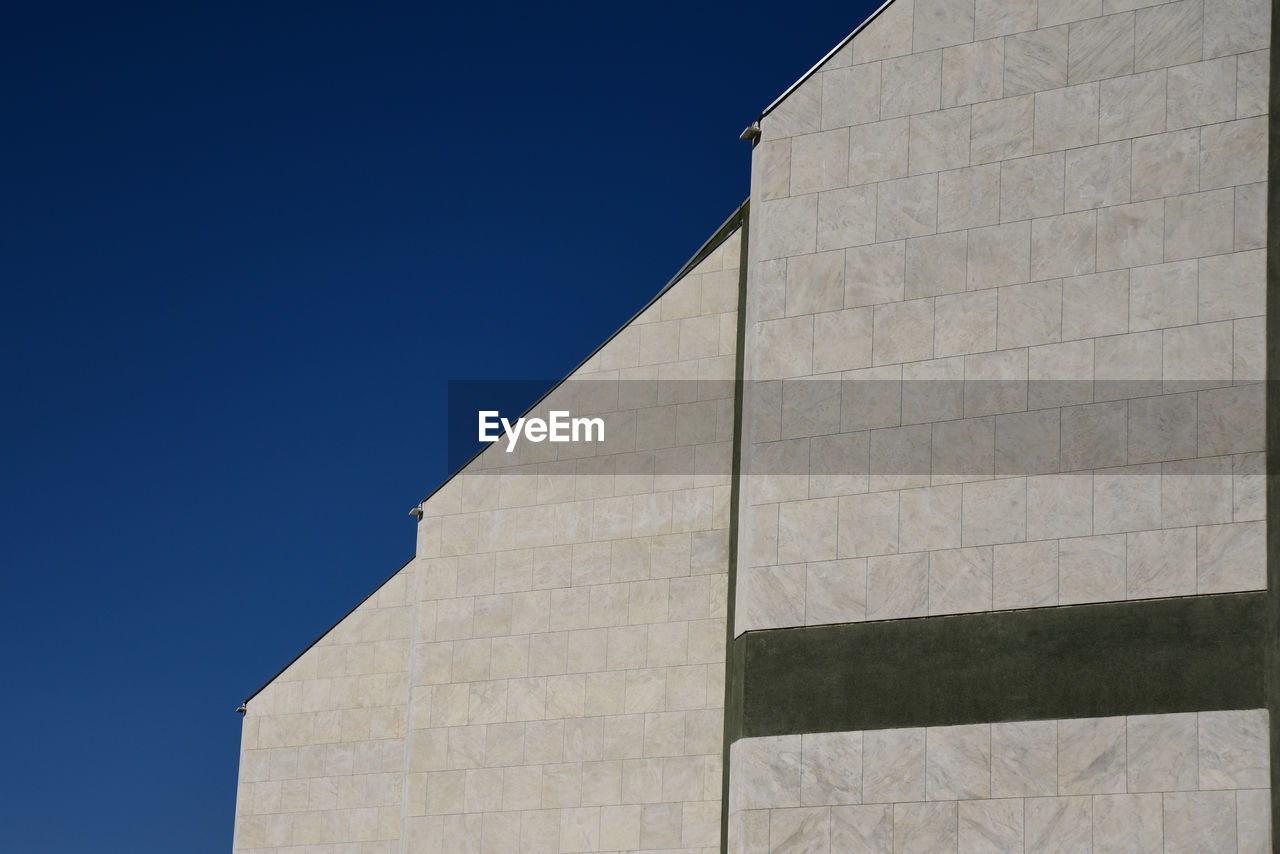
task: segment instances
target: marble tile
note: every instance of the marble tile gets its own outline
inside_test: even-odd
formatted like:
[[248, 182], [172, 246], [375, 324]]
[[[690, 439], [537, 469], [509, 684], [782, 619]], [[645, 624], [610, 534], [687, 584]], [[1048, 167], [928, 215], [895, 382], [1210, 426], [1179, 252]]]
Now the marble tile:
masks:
[[931, 299], [919, 299], [875, 306], [874, 327], [873, 360], [878, 365], [933, 358], [934, 305]]
[[1160, 527], [1161, 496], [1159, 466], [1147, 465], [1101, 470], [1094, 474], [1094, 530], [1097, 535], [1126, 531], [1144, 531]]
[[798, 195], [845, 186], [848, 175], [849, 137], [847, 128], [833, 130], [794, 137], [791, 141], [790, 164], [790, 195]]
[[942, 72], [942, 108], [969, 104], [1001, 98], [1003, 89], [1004, 43], [1002, 39], [992, 38], [986, 40], [950, 47], [943, 51]]
[[1262, 50], [1237, 56], [1237, 117], [1244, 117], [1267, 114], [1268, 109], [1267, 103], [1269, 84], [1269, 50]]
[[1227, 457], [1182, 460], [1164, 464], [1162, 468], [1162, 524], [1167, 528], [1194, 525], [1211, 525], [1228, 522], [1232, 515], [1232, 506], [1230, 464]]
[[[1061, 339], [1062, 289], [1060, 280], [1052, 280], [999, 288], [998, 347], [1003, 349], [1054, 343]], [[1066, 270], [1075, 272], [1091, 271], [1092, 263], [1087, 253], [1065, 263], [1058, 251], [1063, 248], [1078, 248], [1086, 237], [1090, 248], [1094, 245], [1093, 213], [1084, 214], [1088, 223], [1064, 223], [1060, 221], [1081, 216], [1077, 214], [1034, 221], [1032, 225], [1032, 276], [1037, 279], [1050, 278]], [[1046, 254], [1038, 254], [1037, 247], [1041, 247]]]
[[1194, 394], [1164, 394], [1155, 397], [1137, 398], [1128, 401], [1127, 445], [1129, 463], [1141, 463], [1185, 459], [1196, 455], [1195, 417], [1196, 403]]
[[880, 98], [881, 68], [878, 62], [822, 71], [822, 97], [821, 120], [824, 130], [846, 127], [874, 121], [880, 119]]
[[859, 804], [862, 800], [863, 733], [859, 732], [808, 733], [802, 736], [802, 758], [801, 803], [806, 806]]
[[1059, 543], [1059, 604], [1076, 604], [1126, 599], [1126, 539], [1124, 534], [1065, 539]]
[[1132, 154], [1130, 141], [1115, 142], [1068, 151], [1065, 156], [1065, 208], [1069, 212], [1129, 203], [1131, 199], [1131, 172]]
[[[1080, 340], [1028, 348], [1029, 372], [1028, 407], [1034, 409], [1090, 403], [1093, 398], [1094, 345], [1092, 340]], [[1081, 307], [1073, 306], [1073, 325], [1078, 323]], [[1078, 294], [1079, 287], [1073, 289], [1073, 304]]]
[[1123, 717], [1058, 721], [1058, 791], [1065, 795], [1121, 793], [1125, 791], [1126, 751], [1125, 743], [1126, 725]]
[[[1173, 261], [1231, 252], [1234, 247], [1234, 191], [1228, 188], [1209, 192], [1197, 193], [1165, 199], [1165, 261]], [[1207, 186], [1206, 177], [1202, 169], [1202, 186]]]
[[973, 104], [971, 111], [971, 159], [974, 164], [984, 164], [1032, 155], [1034, 124], [1034, 95], [1030, 93], [993, 101]]
[[974, 7], [970, 4], [957, 4], [947, 0], [915, 0], [915, 14], [913, 34], [913, 50], [917, 52], [930, 50], [971, 41], [974, 33]]
[[958, 804], [959, 831], [958, 836], [958, 851], [964, 854], [1019, 854], [1023, 851], [1024, 821], [1024, 811], [1022, 801], [1017, 799], [1000, 800], [963, 801]]
[[969, 355], [965, 357], [964, 411], [966, 418], [1025, 410], [1027, 403], [1027, 379], [1028, 365], [1026, 348]]
[[1130, 716], [1127, 720], [1127, 775], [1129, 792], [1162, 792], [1198, 789], [1197, 721], [1195, 713], [1180, 714]]
[[1269, 780], [1269, 748], [1267, 714], [1265, 710], [1207, 712], [1199, 714], [1199, 785], [1201, 789], [1244, 789], [1265, 787]]
[[1131, 11], [1087, 20], [1071, 24], [1069, 30], [1069, 50], [1068, 83], [1079, 83], [1132, 74], [1134, 62], [1134, 16]]
[[867, 602], [866, 559], [845, 559], [808, 564], [806, 575], [806, 594], [805, 625], [860, 621], [865, 619]]
[[1091, 474], [1055, 474], [1031, 477], [1027, 481], [1027, 537], [1032, 540], [1086, 536], [1092, 533], [1092, 504], [1093, 490]]
[[1055, 473], [1059, 470], [1060, 440], [1060, 412], [1057, 408], [1000, 415], [996, 417], [995, 440], [995, 475], [1029, 475]]
[[929, 553], [929, 614], [946, 614], [990, 610], [992, 606], [992, 551], [988, 546], [962, 549], [940, 550]]
[[1200, 129], [1194, 128], [1141, 137], [1132, 141], [1131, 189], [1134, 202], [1194, 192], [1199, 189], [1200, 164]]
[[874, 186], [865, 185], [828, 191], [819, 194], [816, 246], [819, 252], [867, 244], [874, 242], [876, 222], [876, 191]]
[[1129, 271], [1129, 321], [1131, 332], [1191, 324], [1196, 321], [1198, 281], [1197, 263], [1191, 261], [1178, 262], [1135, 268]]
[[1005, 609], [1047, 607], [1058, 604], [1058, 542], [1051, 541], [1010, 544], [993, 547], [993, 609]]
[[903, 299], [905, 288], [905, 242], [900, 241], [848, 249], [846, 255], [845, 306], [850, 307], [866, 306]]
[[982, 39], [1033, 30], [1036, 26], [1037, 4], [1034, 0], [977, 0], [975, 12], [975, 39]]
[[831, 808], [832, 825], [831, 846], [833, 852], [865, 852], [869, 854], [893, 854], [893, 804], [877, 805], [841, 806]]
[[883, 182], [878, 189], [877, 240], [882, 242], [930, 234], [936, 230], [937, 200], [937, 179], [935, 175], [927, 174]]
[[941, 49], [885, 60], [882, 64], [881, 115], [886, 118], [918, 114], [939, 109], [941, 93]]
[[1137, 10], [1135, 20], [1135, 70], [1142, 71], [1196, 62], [1202, 59], [1203, 17], [1203, 0], [1183, 0]]
[[868, 558], [867, 568], [867, 620], [895, 619], [922, 616], [928, 613], [929, 591], [929, 553], [920, 553]]
[[1241, 854], [1264, 854], [1271, 850], [1270, 801], [1270, 790], [1241, 790], [1236, 792], [1237, 827], [1236, 831], [1237, 851]]
[[1098, 135], [1100, 141], [1105, 142], [1157, 133], [1185, 125], [1170, 125], [1168, 119], [1168, 91], [1167, 72], [1160, 70], [1104, 80], [1100, 82]]
[[1197, 541], [1198, 572], [1197, 593], [1212, 593], [1262, 589], [1266, 588], [1266, 551], [1264, 522], [1243, 522], [1233, 524], [1215, 525], [1199, 528]]
[[1203, 456], [1260, 451], [1263, 445], [1263, 384], [1254, 384], [1227, 389], [1215, 389], [1198, 393], [1198, 451]]
[[828, 854], [830, 843], [831, 818], [829, 808], [804, 808], [776, 809], [770, 811], [769, 848], [770, 854]]
[[961, 543], [961, 485], [950, 485], [904, 490], [899, 495], [899, 547], [904, 553], [937, 549], [958, 548]]
[[894, 854], [935, 854], [942, 851], [955, 851], [957, 846], [958, 828], [957, 804], [953, 802], [936, 803], [895, 803], [894, 808]]
[[803, 625], [806, 573], [803, 563], [781, 566], [749, 567], [743, 574], [741, 585], [744, 607], [739, 618], [738, 631]]
[[1068, 340], [1123, 333], [1128, 330], [1129, 286], [1129, 270], [1115, 271], [1069, 278], [1063, 281], [1063, 339]]
[[914, 115], [910, 118], [910, 137], [908, 154], [909, 174], [929, 173], [968, 166], [970, 162], [970, 109], [966, 106]]
[[816, 244], [817, 195], [809, 195], [772, 200], [761, 203], [759, 213], [760, 239], [756, 241], [757, 259], [765, 260], [809, 253], [814, 251]]
[[1233, 792], [1177, 792], [1164, 795], [1164, 818], [1163, 829], [1165, 854], [1202, 854], [1209, 851], [1234, 851], [1236, 830], [1235, 797]]
[[966, 290], [966, 234], [958, 231], [909, 239], [906, 244], [906, 296], [908, 300]]
[[909, 121], [906, 117], [853, 126], [849, 131], [849, 169], [848, 184], [852, 186], [873, 182], [901, 178], [907, 175], [908, 159]]
[[1235, 116], [1235, 87], [1236, 81], [1234, 56], [1174, 67], [1168, 70], [1167, 111], [1167, 129], [1172, 130], [1233, 120]]
[[938, 213], [937, 224], [939, 232], [993, 225], [999, 221], [999, 166], [993, 163], [941, 172], [938, 177]]
[[892, 803], [924, 800], [926, 787], [926, 734], [923, 728], [866, 731], [863, 735], [863, 801], [867, 803]]
[[1061, 151], [1001, 162], [1001, 219], [1006, 222], [1062, 214], [1064, 207], [1064, 156]]
[[866, 495], [843, 496], [839, 500], [839, 526], [838, 551], [840, 557], [856, 557], [894, 553], [897, 549], [898, 527], [898, 499], [896, 493], [875, 493]]
[[731, 746], [730, 808], [736, 810], [793, 807], [801, 805], [801, 735], [740, 739]]
[[932, 469], [934, 482], [961, 482], [993, 476], [994, 472], [994, 419], [986, 417], [941, 421], [933, 425]]
[[1235, 187], [1235, 250], [1240, 251], [1259, 248], [1265, 245], [1266, 214], [1265, 187], [1264, 183]]
[[1065, 86], [1068, 81], [1068, 26], [1056, 26], [1049, 28], [1041, 21], [1041, 29], [1007, 37], [1005, 41], [1004, 94], [1008, 96], [1037, 92]]
[[1160, 854], [1164, 851], [1162, 795], [1157, 794], [1120, 794], [1095, 796], [1093, 803], [1093, 850], [1098, 854]]
[[1206, 57], [1215, 57], [1261, 49], [1267, 47], [1270, 22], [1270, 6], [1263, 0], [1222, 0], [1206, 4], [1204, 15], [1204, 51]]
[[992, 759], [991, 796], [997, 798], [1041, 796], [1054, 795], [1057, 791], [1057, 724], [1051, 720], [991, 724], [991, 753]]
[[1021, 221], [981, 228], [973, 228], [968, 231], [967, 274], [967, 288], [972, 291], [1027, 281], [1030, 277], [1030, 222]]
[[1025, 823], [1025, 850], [1039, 852], [1092, 852], [1092, 798], [1087, 797], [1061, 797], [1029, 798], [1024, 801]]
[[1110, 270], [1154, 264], [1163, 262], [1163, 204], [1159, 201], [1149, 201], [1103, 209], [1098, 212], [1098, 239], [1097, 262], [1099, 270]]
[[995, 349], [997, 336], [998, 294], [994, 288], [978, 291], [940, 296], [934, 303], [934, 346], [932, 355], [939, 358], [983, 352]]
[[966, 546], [974, 546], [1017, 541], [1025, 538], [1026, 492], [1026, 478], [1015, 477], [985, 482], [965, 484], [963, 496], [963, 541]]
[[1199, 321], [1204, 322], [1264, 314], [1265, 291], [1264, 280], [1264, 254], [1262, 250], [1257, 250], [1198, 259], [1199, 293]]
[[990, 797], [991, 759], [991, 734], [989, 724], [967, 726], [933, 727], [926, 731], [926, 795], [929, 800], [960, 800]]
[[1267, 173], [1267, 118], [1260, 116], [1203, 128], [1201, 132], [1201, 187], [1206, 190], [1221, 187], [1250, 184], [1265, 180]]

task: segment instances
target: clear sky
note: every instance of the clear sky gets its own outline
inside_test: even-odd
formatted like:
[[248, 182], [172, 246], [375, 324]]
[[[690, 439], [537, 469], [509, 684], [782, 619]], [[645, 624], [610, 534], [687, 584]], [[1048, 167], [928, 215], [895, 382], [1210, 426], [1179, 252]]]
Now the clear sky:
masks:
[[444, 412], [448, 379], [561, 377], [654, 294], [748, 194], [749, 148], [738, 132], [879, 4], [873, 2], [616, 4], [189, 3], [12, 4], [7, 8], [0, 62], [0, 293], [0, 448], [0, 575], [5, 589], [0, 849], [16, 852], [229, 852], [231, 843], [240, 721], [235, 706], [414, 553], [413, 505], [446, 478]]

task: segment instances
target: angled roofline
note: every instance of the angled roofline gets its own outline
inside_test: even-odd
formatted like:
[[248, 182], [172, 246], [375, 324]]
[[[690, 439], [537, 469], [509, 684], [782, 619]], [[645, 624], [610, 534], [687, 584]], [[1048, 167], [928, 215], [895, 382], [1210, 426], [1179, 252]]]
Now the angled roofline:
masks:
[[398, 574], [412, 563], [414, 556], [407, 560], [390, 576], [380, 583], [375, 588], [296, 655], [285, 665], [245, 699], [238, 711], [243, 711], [249, 702], [277, 679], [311, 649], [315, 646], [357, 610], [367, 602]]
[[819, 69], [858, 35], [888, 7], [893, 4], [894, 0], [886, 0], [880, 6], [811, 68], [797, 80], [763, 110], [754, 121], [758, 123], [777, 107], [797, 89], [816, 73]]
[[[532, 404], [522, 415], [527, 415], [640, 316], [651, 307], [676, 284], [686, 276], [741, 227], [744, 211], [749, 207], [749, 199], [742, 203], [704, 243], [663, 288], [621, 326]], [[275, 681], [338, 626], [370, 599], [415, 559], [416, 555], [406, 561], [368, 594], [324, 631], [243, 701], [239, 710], [244, 712], [248, 703]], [[424, 498], [419, 502], [415, 511], [459, 474], [488, 448], [482, 448], [452, 473]]]
[[[743, 201], [715, 232], [662, 288], [643, 306], [535, 401], [520, 416], [527, 416], [606, 346], [637, 319], [731, 236], [741, 226], [743, 212], [749, 207], [749, 199]], [[421, 507], [489, 448], [481, 448], [447, 477], [418, 503], [411, 513], [415, 515]]]

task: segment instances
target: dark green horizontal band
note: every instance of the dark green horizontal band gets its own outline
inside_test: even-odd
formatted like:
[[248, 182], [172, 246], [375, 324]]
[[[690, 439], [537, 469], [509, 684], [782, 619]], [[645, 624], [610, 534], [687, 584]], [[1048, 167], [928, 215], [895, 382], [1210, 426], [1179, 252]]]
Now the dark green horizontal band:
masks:
[[1046, 719], [1256, 708], [1266, 706], [1264, 659], [1268, 602], [1266, 593], [1243, 593], [747, 632], [735, 640], [730, 663], [738, 678], [732, 700], [740, 703], [740, 713], [725, 715], [735, 737]]

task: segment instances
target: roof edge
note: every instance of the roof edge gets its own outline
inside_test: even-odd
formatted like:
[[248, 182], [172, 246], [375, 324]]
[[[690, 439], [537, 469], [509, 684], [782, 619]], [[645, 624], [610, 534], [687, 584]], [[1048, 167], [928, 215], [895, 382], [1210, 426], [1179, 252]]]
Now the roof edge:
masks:
[[757, 123], [763, 119], [810, 78], [825, 64], [877, 18], [888, 7], [893, 4], [894, 0], [886, 0], [879, 7], [815, 64], [763, 110], [755, 120]]
[[[644, 305], [578, 363], [563, 377], [548, 389], [522, 413], [521, 417], [529, 415], [558, 388], [568, 380], [598, 353], [703, 261], [741, 227], [744, 211], [749, 207], [749, 198], [740, 204], [735, 210], [666, 284]], [[417, 510], [455, 478], [489, 448], [481, 448], [448, 476], [419, 502], [411, 513], [417, 516]]]

